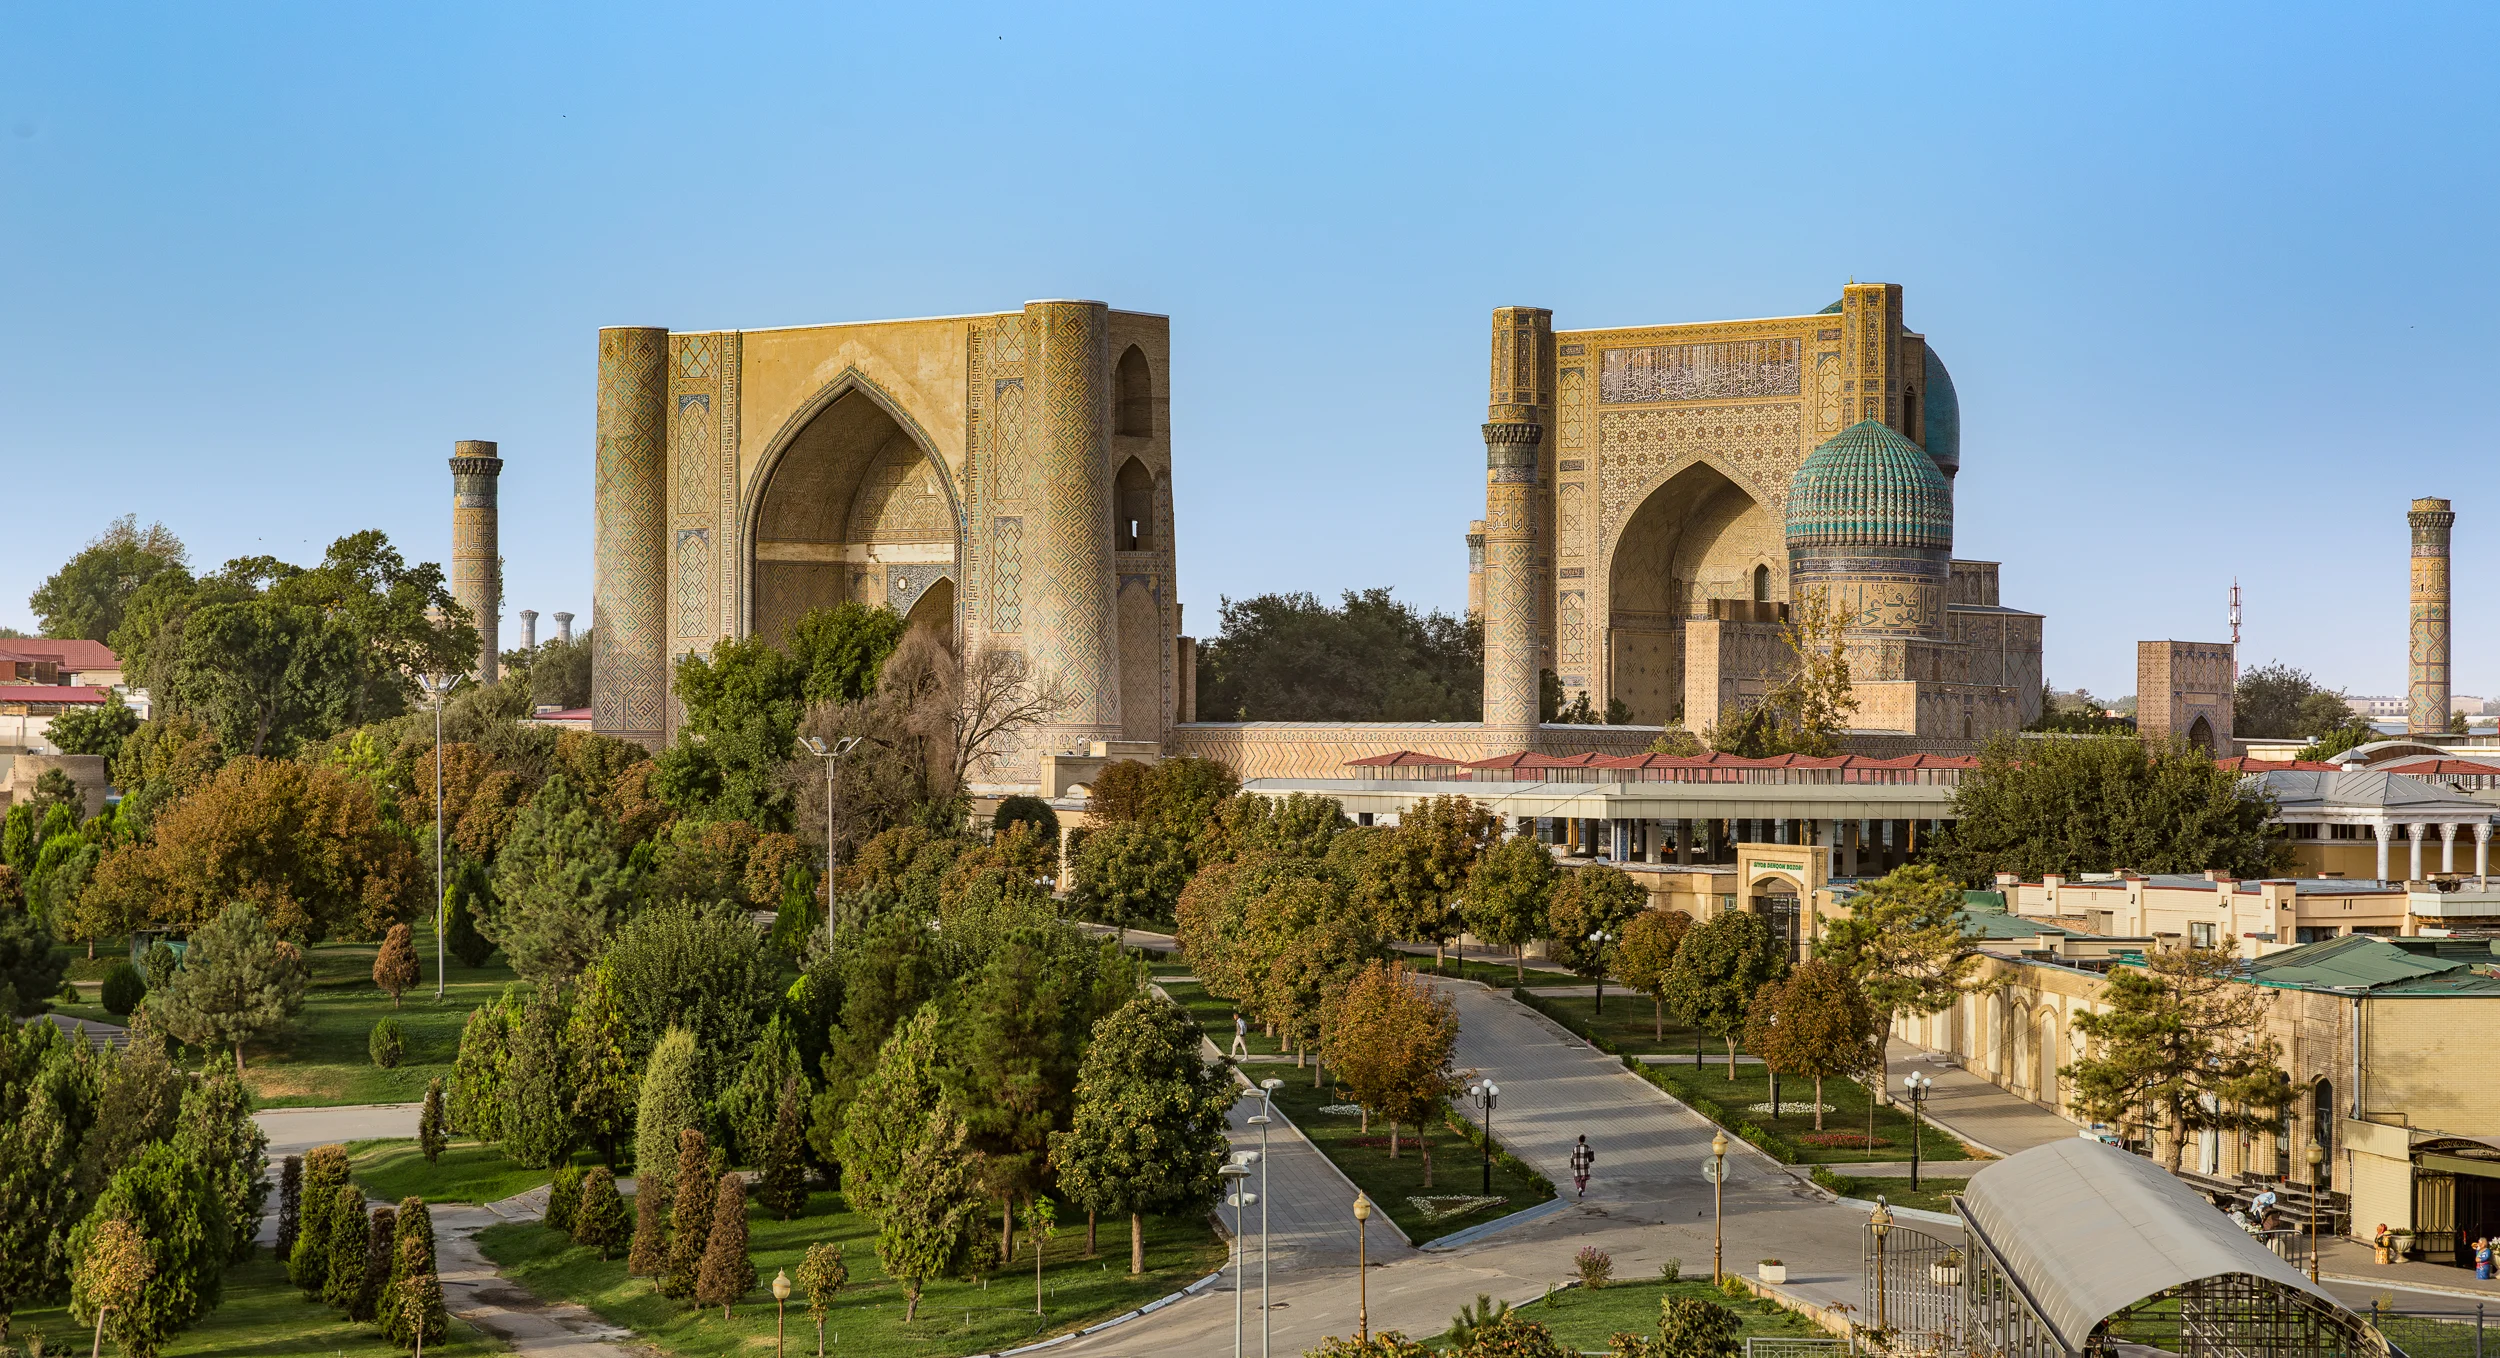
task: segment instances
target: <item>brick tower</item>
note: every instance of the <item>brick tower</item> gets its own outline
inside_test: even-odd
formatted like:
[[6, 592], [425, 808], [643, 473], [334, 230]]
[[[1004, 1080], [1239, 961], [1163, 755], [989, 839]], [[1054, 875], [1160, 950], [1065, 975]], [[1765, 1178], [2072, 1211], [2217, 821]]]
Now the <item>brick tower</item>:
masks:
[[1516, 306], [1494, 312], [1488, 418], [1482, 429], [1486, 451], [1486, 503], [1481, 540], [1484, 648], [1483, 726], [1486, 756], [1534, 748], [1540, 722], [1540, 642], [1538, 610], [1542, 594], [1539, 492], [1545, 408], [1550, 401], [1551, 311]]
[[2450, 537], [2455, 517], [2449, 500], [2423, 497], [2412, 502], [2408, 518], [2411, 529], [2411, 568], [2408, 732], [2417, 735], [2442, 734], [2448, 729], [2450, 688]]
[[476, 676], [479, 683], [493, 683], [498, 677], [498, 629], [500, 602], [500, 568], [497, 487], [502, 464], [493, 441], [459, 440], [449, 464], [454, 481], [452, 586], [454, 597], [470, 612], [481, 641]]

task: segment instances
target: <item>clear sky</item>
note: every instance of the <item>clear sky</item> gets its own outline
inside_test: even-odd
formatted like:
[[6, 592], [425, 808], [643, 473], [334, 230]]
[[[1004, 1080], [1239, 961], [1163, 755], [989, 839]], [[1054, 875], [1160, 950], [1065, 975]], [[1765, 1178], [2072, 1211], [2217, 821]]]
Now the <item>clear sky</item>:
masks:
[[1789, 314], [1821, 308], [1849, 278], [1902, 283], [1907, 317], [1952, 365], [1965, 420], [1957, 555], [2003, 560], [2006, 602], [2045, 612], [2048, 675], [2113, 696], [2133, 691], [2135, 639], [2220, 637], [2232, 577], [2247, 589], [2246, 663], [2280, 656], [2358, 693], [2403, 689], [2407, 499], [2433, 493], [2457, 502], [2456, 688], [2500, 696], [2494, 410], [2500, 7], [2256, 6], [1211, 6], [607, 5], [14, 6], [0, 44], [0, 486], [0, 623], [31, 627], [25, 595], [116, 514], [166, 521], [206, 566], [250, 551], [309, 561], [334, 535], [377, 525], [414, 557], [446, 558], [451, 441], [500, 440], [508, 609], [590, 613], [594, 330], [611, 323], [723, 329], [1007, 309], [1033, 297], [1087, 297], [1171, 316], [1179, 560], [1189, 631], [1213, 632], [1218, 596], [1385, 585], [1424, 605], [1463, 607], [1465, 521], [1480, 514], [1486, 318], [1497, 304], [1546, 305], [1564, 328]]

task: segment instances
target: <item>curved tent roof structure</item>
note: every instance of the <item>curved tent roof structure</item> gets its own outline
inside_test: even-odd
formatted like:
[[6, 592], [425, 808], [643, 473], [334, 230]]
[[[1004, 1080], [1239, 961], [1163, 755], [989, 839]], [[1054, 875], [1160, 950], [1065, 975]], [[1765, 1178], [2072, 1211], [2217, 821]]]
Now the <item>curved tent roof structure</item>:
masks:
[[2265, 1249], [2183, 1182], [2147, 1160], [2096, 1142], [2077, 1139], [2032, 1148], [1977, 1172], [1960, 1200], [1961, 1213], [1976, 1240], [2001, 1260], [2032, 1309], [2069, 1353], [2085, 1352], [2100, 1325], [2142, 1301], [2189, 1283], [2240, 1274], [2302, 1294], [2358, 1329], [2361, 1322], [2289, 1263]]

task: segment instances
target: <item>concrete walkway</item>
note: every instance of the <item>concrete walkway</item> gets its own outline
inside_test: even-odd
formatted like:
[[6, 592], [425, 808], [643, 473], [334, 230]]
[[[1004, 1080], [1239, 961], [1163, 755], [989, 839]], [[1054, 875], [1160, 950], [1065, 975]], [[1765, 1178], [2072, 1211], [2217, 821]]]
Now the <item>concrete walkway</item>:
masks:
[[575, 1358], [638, 1358], [643, 1351], [632, 1346], [636, 1336], [576, 1304], [549, 1302], [502, 1276], [478, 1249], [473, 1238], [480, 1230], [510, 1220], [536, 1220], [544, 1205], [544, 1191], [491, 1205], [437, 1204], [429, 1206], [435, 1228], [438, 1272], [448, 1312], [520, 1353]]
[[1916, 1070], [1936, 1082], [1923, 1102], [1926, 1117], [1978, 1149], [2001, 1157], [2078, 1135], [2080, 1125], [1990, 1082], [1915, 1045], [1894, 1039], [1887, 1047], [1888, 1085], [1897, 1098], [1903, 1076]]

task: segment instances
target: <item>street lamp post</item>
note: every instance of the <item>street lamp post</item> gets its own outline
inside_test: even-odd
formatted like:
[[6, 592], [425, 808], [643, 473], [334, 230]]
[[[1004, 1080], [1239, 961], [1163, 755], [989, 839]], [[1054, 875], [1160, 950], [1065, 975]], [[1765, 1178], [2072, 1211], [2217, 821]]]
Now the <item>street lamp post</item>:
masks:
[[2319, 1279], [2317, 1216], [2320, 1191], [2320, 1173], [2325, 1160], [2325, 1151], [2313, 1140], [2308, 1147], [2305, 1156], [2309, 1171], [2310, 1186], [2308, 1220], [2309, 1252], [2309, 1276], [2314, 1285]]
[[771, 1290], [776, 1302], [776, 1358], [781, 1358], [784, 1348], [786, 1302], [792, 1290], [792, 1284], [785, 1270], [777, 1270], [776, 1276], [771, 1285]]
[[1615, 936], [1603, 930], [1591, 932], [1588, 939], [1595, 962], [1596, 991], [1593, 1011], [1602, 1016], [1603, 986], [1605, 971], [1602, 954], [1605, 945], [1614, 940]]
[[1367, 1223], [1372, 1211], [1372, 1204], [1360, 1189], [1351, 1209], [1358, 1225], [1358, 1343], [1368, 1344], [1367, 1276]]
[[1484, 1136], [1483, 1179], [1481, 1193], [1490, 1198], [1491, 1139], [1490, 1120], [1498, 1101], [1499, 1089], [1491, 1080], [1483, 1080], [1469, 1088], [1468, 1093], [1478, 1107]]
[[1886, 1199], [1878, 1194], [1875, 1209], [1870, 1218], [1870, 1227], [1875, 1243], [1876, 1328], [1880, 1331], [1888, 1328], [1888, 1311], [1885, 1280], [1885, 1241], [1893, 1222]]
[[1256, 1153], [1237, 1152], [1234, 1160], [1221, 1167], [1219, 1174], [1231, 1188], [1224, 1201], [1234, 1209], [1234, 1237], [1236, 1310], [1233, 1352], [1235, 1358], [1243, 1358], [1243, 1345], [1246, 1296], [1244, 1218], [1246, 1208], [1256, 1201], [1257, 1195], [1243, 1191], [1242, 1185], [1250, 1172], [1242, 1157]]
[[1912, 1153], [1911, 1160], [1910, 1188], [1914, 1193], [1920, 1188], [1920, 1168], [1921, 1112], [1923, 1101], [1933, 1083], [1932, 1078], [1921, 1072], [1913, 1071], [1903, 1077], [1903, 1084], [1910, 1101], [1912, 1127], [1910, 1136]]
[[1260, 1150], [1258, 1154], [1260, 1177], [1259, 1199], [1261, 1231], [1262, 1358], [1269, 1358], [1272, 1339], [1272, 1328], [1270, 1319], [1267, 1178], [1267, 1145], [1268, 1129], [1272, 1124], [1272, 1091], [1283, 1084], [1282, 1079], [1272, 1077], [1259, 1082], [1263, 1109], [1248, 1121], [1260, 1129]]
[[1723, 1130], [1715, 1131], [1711, 1144], [1712, 1156], [1713, 1211], [1714, 1221], [1713, 1273], [1714, 1284], [1723, 1282], [1723, 1221], [1724, 1167], [1728, 1142]]
[[834, 908], [834, 872], [836, 864], [836, 841], [835, 837], [836, 803], [835, 763], [847, 755], [861, 742], [861, 737], [844, 737], [829, 743], [816, 737], [802, 736], [799, 741], [811, 754], [824, 760], [827, 790], [827, 837], [825, 890], [827, 903], [827, 942], [831, 945], [835, 929]]
[[444, 806], [442, 740], [442, 719], [445, 700], [461, 680], [461, 675], [428, 674], [419, 677], [419, 683], [432, 699], [435, 721], [435, 832], [437, 895], [437, 1002], [444, 1000], [445, 937], [446, 927], [444, 864]]

